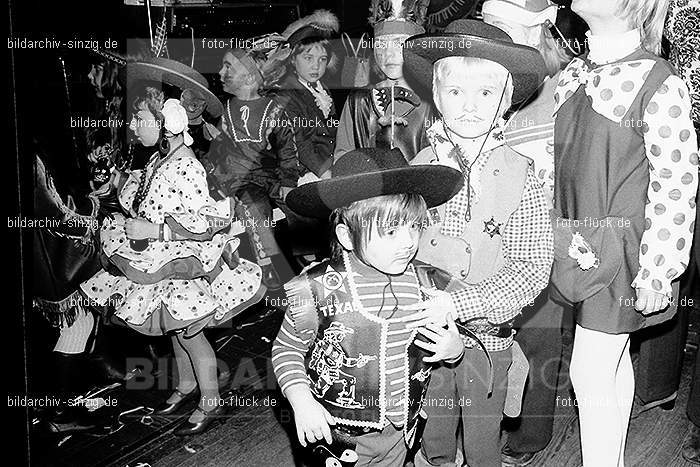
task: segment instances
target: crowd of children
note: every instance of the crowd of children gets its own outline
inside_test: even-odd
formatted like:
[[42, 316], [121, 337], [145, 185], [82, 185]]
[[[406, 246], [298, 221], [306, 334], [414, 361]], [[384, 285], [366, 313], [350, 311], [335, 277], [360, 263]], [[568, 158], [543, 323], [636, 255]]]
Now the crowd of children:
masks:
[[[182, 90], [181, 99], [166, 99], [162, 92], [147, 86], [134, 104], [131, 128], [143, 146], [156, 148], [146, 167], [110, 179], [123, 211], [101, 228], [104, 268], [80, 288], [100, 305], [118, 297], [115, 315], [142, 334], [171, 336], [180, 378], [175, 391], [156, 411], [168, 415], [194, 396], [201, 402], [177, 435], [201, 434], [221, 412], [214, 351], [201, 330], [230, 319], [270, 290], [285, 288], [285, 317], [272, 348], [272, 364], [281, 390], [293, 409], [298, 442], [324, 459], [334, 457], [364, 466], [402, 466], [412, 446], [416, 466], [526, 464], [551, 440], [557, 370], [546, 365], [562, 356], [562, 309], [574, 309], [576, 324], [570, 377], [578, 400], [584, 466], [622, 466], [635, 383], [629, 349], [630, 333], [669, 320], [677, 310], [678, 279], [687, 267], [693, 238], [698, 178], [698, 149], [687, 85], [658, 54], [668, 2], [647, 0], [572, 1], [572, 9], [588, 24], [587, 51], [577, 58], [551, 33], [558, 11], [549, 0], [486, 0], [481, 21], [460, 18], [439, 33], [425, 34], [426, 2], [372, 2], [376, 61], [382, 80], [350, 94], [340, 112], [322, 79], [335, 60], [330, 40], [339, 30], [337, 17], [319, 11], [279, 33], [224, 54], [219, 75], [227, 100], [219, 102], [194, 69], [161, 59], [127, 63], [128, 77], [161, 81]], [[331, 250], [308, 266], [292, 280], [278, 268], [284, 261], [271, 220], [277, 207], [287, 215], [290, 243], [302, 254], [314, 253], [300, 245], [312, 237]], [[195, 91], [209, 117], [221, 115], [218, 126], [204, 124], [210, 150], [194, 157], [186, 106]], [[239, 258], [231, 225], [237, 218], [246, 227], [254, 262]], [[503, 448], [500, 441], [503, 413], [517, 417], [522, 407], [523, 423]]]

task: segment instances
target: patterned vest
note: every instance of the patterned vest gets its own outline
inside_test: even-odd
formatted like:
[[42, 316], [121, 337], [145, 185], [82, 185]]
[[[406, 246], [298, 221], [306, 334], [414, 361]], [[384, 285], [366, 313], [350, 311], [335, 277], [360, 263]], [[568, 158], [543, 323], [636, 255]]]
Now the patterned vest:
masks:
[[[504, 263], [502, 247], [502, 232], [511, 215], [519, 206], [526, 179], [529, 161], [505, 145], [494, 148], [488, 154], [488, 159], [481, 173], [481, 195], [479, 200], [471, 205], [471, 216], [461, 237], [442, 235], [441, 230], [447, 216], [459, 216], [465, 214], [455, 210], [447, 213], [446, 204], [429, 210], [429, 226], [421, 238], [417, 259], [449, 272], [454, 277], [466, 283], [474, 284], [486, 279], [500, 269]], [[441, 164], [430, 147], [423, 150], [417, 155], [412, 164]]]
[[[286, 286], [294, 325], [307, 328], [308, 324], [302, 325], [301, 320], [317, 319], [317, 333], [305, 359], [311, 391], [339, 424], [356, 429], [357, 434], [383, 429], [387, 419], [403, 428], [406, 442], [411, 445], [430, 377], [430, 365], [423, 363], [423, 356], [430, 355], [412, 343], [414, 339], [423, 338], [415, 330], [407, 332], [401, 344], [391, 337], [401, 333], [405, 326], [400, 319], [384, 319], [366, 311], [355, 292], [356, 287], [343, 264], [324, 261], [298, 276]], [[387, 394], [387, 341], [392, 339], [392, 346], [400, 345], [405, 348], [402, 380], [404, 387], [400, 400]], [[402, 416], [398, 419], [386, 416], [387, 408], [403, 406]], [[427, 266], [416, 264], [408, 266], [413, 269]], [[313, 312], [307, 304], [316, 304]]]

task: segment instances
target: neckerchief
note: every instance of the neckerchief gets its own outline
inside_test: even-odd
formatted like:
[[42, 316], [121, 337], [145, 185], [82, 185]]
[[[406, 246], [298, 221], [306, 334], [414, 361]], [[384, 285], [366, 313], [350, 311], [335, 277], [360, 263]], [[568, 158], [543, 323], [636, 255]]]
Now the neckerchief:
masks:
[[[455, 138], [447, 134], [442, 119], [438, 119], [426, 132], [429, 141], [439, 163], [460, 170], [465, 178], [465, 185], [455, 196], [446, 203], [446, 215], [441, 229], [441, 233], [448, 236], [459, 237], [463, 236], [466, 225], [471, 219], [471, 206], [479, 201], [481, 193], [481, 173], [488, 160], [489, 152], [505, 143], [503, 132], [504, 121], [499, 119], [489, 133], [483, 144], [479, 139], [475, 139], [473, 144], [454, 144]], [[474, 154], [481, 149], [480, 154]]]

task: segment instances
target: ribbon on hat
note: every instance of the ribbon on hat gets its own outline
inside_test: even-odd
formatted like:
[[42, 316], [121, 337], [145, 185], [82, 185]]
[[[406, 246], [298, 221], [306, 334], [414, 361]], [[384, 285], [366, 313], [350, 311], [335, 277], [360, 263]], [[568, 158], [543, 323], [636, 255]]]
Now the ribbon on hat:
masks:
[[548, 21], [555, 25], [557, 14], [558, 6], [553, 4], [538, 12], [531, 11], [525, 8], [524, 4], [521, 6], [511, 1], [497, 0], [487, 0], [482, 7], [482, 14], [495, 16], [528, 27], [544, 24]]
[[174, 135], [183, 134], [185, 146], [189, 146], [193, 143], [193, 139], [188, 132], [188, 125], [189, 121], [187, 113], [185, 109], [181, 104], [179, 100], [170, 98], [164, 103], [161, 112], [164, 118], [164, 128]]

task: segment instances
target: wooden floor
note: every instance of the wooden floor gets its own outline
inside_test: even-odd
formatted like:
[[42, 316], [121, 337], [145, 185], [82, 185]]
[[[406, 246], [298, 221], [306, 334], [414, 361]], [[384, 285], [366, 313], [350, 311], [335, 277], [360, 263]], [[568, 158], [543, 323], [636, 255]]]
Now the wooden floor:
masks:
[[[272, 308], [258, 307], [246, 316], [236, 327], [211, 337], [221, 349], [218, 354], [231, 367], [230, 394], [237, 402], [217, 426], [201, 436], [191, 439], [181, 439], [172, 435], [173, 429], [183, 422], [192, 407], [187, 408], [178, 418], [143, 418], [145, 408], [121, 417], [122, 424], [112, 423], [112, 430], [121, 427], [115, 433], [99, 436], [75, 435], [67, 439], [35, 435], [32, 441], [33, 454], [32, 465], [81, 466], [104, 465], [123, 466], [293, 466], [304, 467], [308, 464], [303, 452], [290, 441], [291, 412], [276, 389], [269, 361], [269, 350], [281, 320], [281, 312]], [[687, 352], [678, 401], [673, 411], [665, 412], [657, 408], [642, 414], [631, 422], [626, 458], [626, 466], [691, 466], [680, 457], [681, 442], [688, 429], [685, 407], [689, 389], [692, 353]], [[577, 418], [573, 407], [558, 404], [553, 439], [547, 448], [536, 456], [533, 466], [577, 467], [581, 465]], [[131, 390], [120, 388], [111, 393], [120, 400], [115, 414], [143, 405], [153, 406], [169, 393], [169, 389]], [[560, 400], [573, 400], [567, 378], [559, 391]], [[570, 336], [566, 341], [566, 360], [570, 352]]]
[[[678, 467], [693, 466], [681, 457], [681, 443], [689, 428], [689, 422], [685, 414], [685, 409], [688, 396], [694, 353], [687, 351], [685, 356], [683, 374], [675, 408], [671, 411], [663, 411], [658, 407], [642, 413], [630, 422], [625, 460], [625, 465], [632, 467]], [[537, 455], [530, 466], [578, 467], [582, 465], [580, 449], [578, 421], [574, 407], [557, 404], [553, 438], [548, 447]], [[558, 391], [559, 400], [574, 400], [568, 380]], [[565, 349], [567, 360], [570, 355], [570, 344]]]

